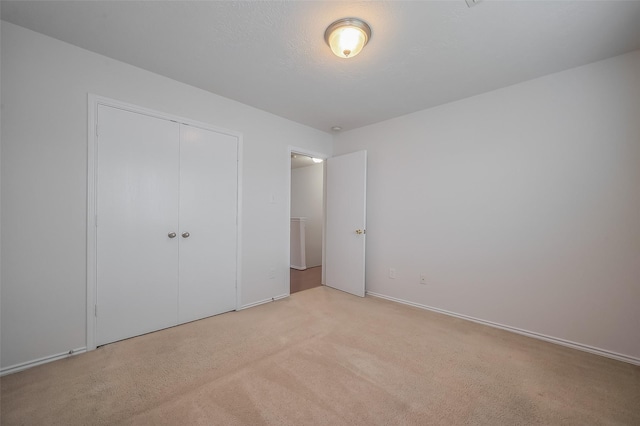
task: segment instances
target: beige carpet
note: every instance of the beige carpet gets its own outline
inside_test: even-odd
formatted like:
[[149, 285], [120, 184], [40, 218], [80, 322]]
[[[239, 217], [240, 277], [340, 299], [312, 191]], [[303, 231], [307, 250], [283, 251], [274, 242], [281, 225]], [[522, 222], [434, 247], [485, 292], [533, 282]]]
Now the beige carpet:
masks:
[[273, 303], [196, 322], [102, 347], [98, 350], [1, 378], [1, 425], [115, 425], [119, 424], [152, 425], [294, 425], [317, 424], [390, 425], [431, 424], [454, 425], [558, 425], [640, 424], [640, 367], [634, 366], [457, 319], [373, 298], [357, 298], [322, 286]]

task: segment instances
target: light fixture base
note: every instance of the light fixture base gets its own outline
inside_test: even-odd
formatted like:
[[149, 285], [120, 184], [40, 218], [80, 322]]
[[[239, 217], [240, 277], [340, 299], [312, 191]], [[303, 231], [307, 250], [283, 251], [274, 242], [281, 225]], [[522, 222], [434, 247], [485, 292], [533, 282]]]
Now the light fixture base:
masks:
[[[371, 29], [369, 25], [361, 19], [352, 17], [340, 19], [334, 22], [327, 27], [324, 36], [325, 41], [336, 56], [343, 58], [349, 58], [357, 55], [368, 42], [371, 37]], [[353, 33], [344, 37], [342, 35], [350, 29]], [[357, 33], [357, 40], [354, 40], [353, 32]]]

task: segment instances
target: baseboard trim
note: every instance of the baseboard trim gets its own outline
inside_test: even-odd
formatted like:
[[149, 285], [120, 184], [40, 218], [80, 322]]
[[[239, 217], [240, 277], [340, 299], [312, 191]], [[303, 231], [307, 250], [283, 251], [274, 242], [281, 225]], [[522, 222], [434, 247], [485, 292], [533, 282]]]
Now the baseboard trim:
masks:
[[66, 358], [87, 352], [85, 347], [80, 347], [82, 348], [72, 349], [71, 351], [48, 356], [33, 360], [17, 364], [0, 369], [0, 377], [10, 374], [25, 370], [32, 367], [43, 364]]
[[583, 351], [624, 362], [636, 365], [640, 365], [640, 358], [630, 356], [579, 343], [534, 332], [485, 320], [421, 304], [389, 296], [373, 292], [367, 291], [366, 295], [388, 300], [399, 303], [431, 311], [470, 321], [537, 339]]
[[288, 293], [280, 295], [274, 297], [255, 302], [241, 306], [238, 310], [242, 310], [261, 305], [267, 303], [271, 302], [288, 297], [290, 297]]

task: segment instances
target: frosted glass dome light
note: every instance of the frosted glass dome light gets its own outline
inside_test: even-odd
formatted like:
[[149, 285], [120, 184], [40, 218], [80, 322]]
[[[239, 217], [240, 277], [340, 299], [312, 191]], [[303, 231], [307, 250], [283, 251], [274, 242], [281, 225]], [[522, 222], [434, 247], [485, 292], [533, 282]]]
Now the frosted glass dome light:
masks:
[[332, 23], [325, 31], [325, 40], [335, 55], [341, 58], [350, 58], [356, 56], [368, 42], [371, 37], [371, 29], [367, 23], [357, 18], [343, 18]]

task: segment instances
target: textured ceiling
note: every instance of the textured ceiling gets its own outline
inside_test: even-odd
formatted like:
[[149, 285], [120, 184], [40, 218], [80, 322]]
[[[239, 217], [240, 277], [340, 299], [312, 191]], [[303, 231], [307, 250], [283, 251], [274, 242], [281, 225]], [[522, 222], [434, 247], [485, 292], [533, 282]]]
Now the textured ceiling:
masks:
[[[63, 2], [1, 1], [2, 19], [84, 48], [325, 131], [336, 125], [348, 130], [474, 95], [640, 48], [640, 1], [483, 1], [470, 9], [463, 0], [439, 1], [338, 2], [334, 1], [195, 1], [133, 2], [107, 1]], [[372, 39], [360, 56], [347, 60], [333, 56], [323, 39], [324, 30], [332, 21], [347, 16], [358, 16], [372, 26]]]

